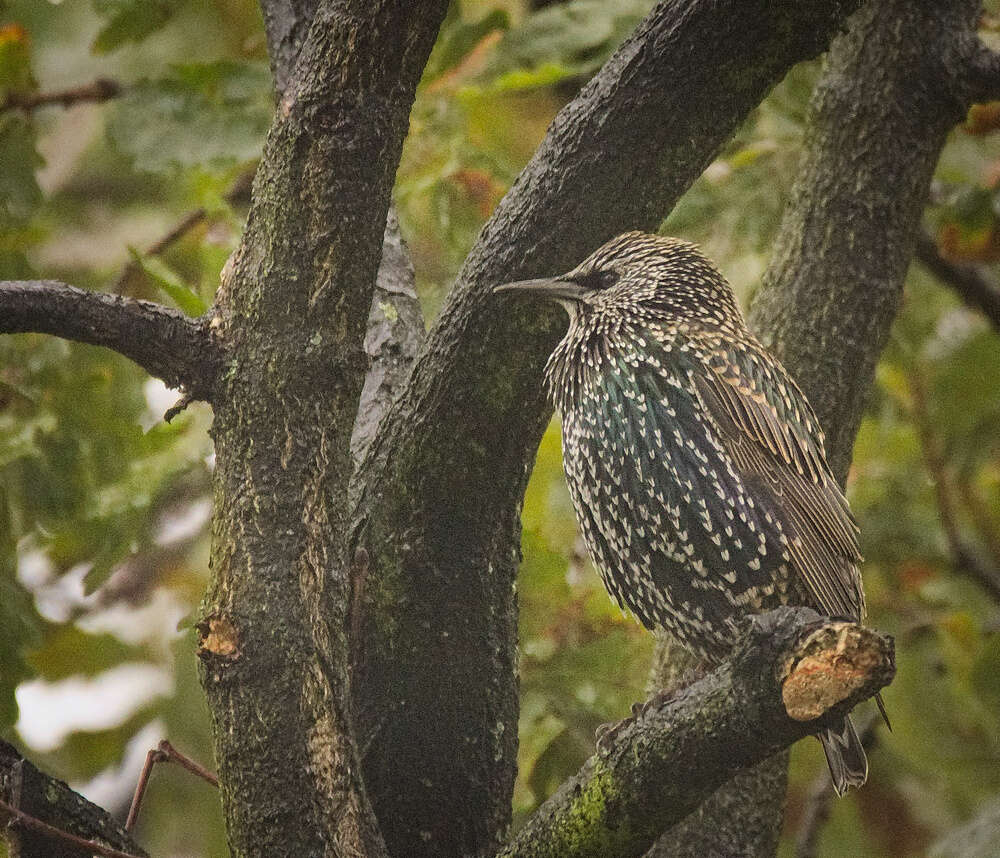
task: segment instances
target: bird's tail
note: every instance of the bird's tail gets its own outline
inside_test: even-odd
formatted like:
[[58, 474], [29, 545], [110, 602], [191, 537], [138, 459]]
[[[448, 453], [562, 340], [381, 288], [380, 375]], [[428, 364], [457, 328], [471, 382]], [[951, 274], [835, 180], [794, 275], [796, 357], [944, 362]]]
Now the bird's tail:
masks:
[[865, 783], [868, 775], [868, 761], [862, 744], [849, 717], [845, 717], [838, 726], [824, 730], [818, 736], [824, 749], [835, 790], [839, 796], [844, 795], [850, 786], [859, 787]]

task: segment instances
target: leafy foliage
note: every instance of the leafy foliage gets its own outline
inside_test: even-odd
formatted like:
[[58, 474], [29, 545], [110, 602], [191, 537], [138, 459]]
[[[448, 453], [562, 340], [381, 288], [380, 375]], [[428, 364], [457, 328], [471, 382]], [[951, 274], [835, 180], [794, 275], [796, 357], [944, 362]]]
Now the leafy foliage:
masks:
[[216, 171], [258, 158], [273, 113], [268, 69], [264, 63], [221, 60], [213, 63], [198, 63], [173, 66], [169, 76], [136, 84], [114, 109], [114, 114], [109, 124], [109, 135], [119, 150], [133, 159], [137, 169], [151, 172], [170, 173], [177, 169], [200, 167]]

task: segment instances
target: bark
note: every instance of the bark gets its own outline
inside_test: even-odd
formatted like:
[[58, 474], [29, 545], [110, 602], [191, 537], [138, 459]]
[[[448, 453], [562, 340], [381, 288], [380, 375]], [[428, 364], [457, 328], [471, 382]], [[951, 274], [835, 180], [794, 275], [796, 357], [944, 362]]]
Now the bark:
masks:
[[185, 388], [192, 398], [210, 399], [214, 390], [223, 352], [212, 334], [209, 318], [193, 319], [178, 311], [147, 301], [81, 290], [55, 281], [0, 281], [0, 333], [34, 332], [51, 334], [84, 343], [109, 347], [129, 358], [172, 387]]
[[[815, 409], [827, 435], [827, 455], [836, 475], [843, 483], [877, 362], [900, 304], [902, 288], [932, 176], [945, 137], [980, 90], [977, 76], [968, 74], [970, 58], [981, 56], [974, 31], [979, 5], [971, 0], [929, 4], [898, 1], [866, 5], [853, 18], [848, 32], [833, 43], [812, 101], [803, 161], [765, 279], [748, 316], [752, 328], [797, 380]], [[709, 853], [763, 856], [774, 855], [781, 829], [786, 756], [781, 755], [726, 785], [698, 811], [701, 818], [667, 834], [654, 854], [658, 858], [688, 855], [695, 837]]]
[[354, 425], [351, 443], [352, 454], [356, 462], [361, 460], [381, 421], [404, 386], [424, 338], [424, 320], [416, 293], [414, 269], [394, 211], [390, 209], [383, 242], [382, 258], [379, 266], [364, 344], [369, 363]]
[[447, 3], [342, 2], [319, 4], [278, 109], [258, 171], [245, 234], [218, 299], [219, 329], [230, 356], [216, 401], [212, 576], [199, 626], [204, 685], [212, 713], [224, 809], [233, 855], [379, 855], [385, 850], [362, 783], [351, 724], [347, 632], [351, 565], [345, 562], [346, 494], [351, 471], [350, 440], [366, 365], [363, 346], [391, 189], [415, 88]]
[[[891, 681], [895, 669], [891, 640], [850, 623], [823, 621], [809, 608], [782, 608], [754, 618], [729, 661], [676, 695], [651, 701], [636, 715], [614, 728], [615, 736], [542, 806], [501, 854], [502, 858], [625, 858], [642, 854], [663, 830], [681, 821], [736, 770], [755, 764], [820, 728]], [[823, 680], [806, 682], [809, 691], [799, 696], [799, 682], [806, 676], [816, 677], [819, 664]], [[710, 850], [700, 855], [742, 854]]]
[[[58, 780], [37, 769], [10, 744], [0, 741], [0, 800], [40, 821], [71, 835], [88, 840], [94, 840], [117, 851], [141, 858], [147, 854], [108, 812], [93, 804]], [[0, 818], [7, 827], [4, 831], [11, 858], [89, 858], [94, 852], [5, 818], [7, 814], [0, 808]]]
[[410, 856], [469, 854], [489, 849], [508, 825], [515, 766], [517, 717], [515, 572], [518, 558], [517, 510], [541, 431], [551, 413], [541, 394], [540, 370], [562, 322], [557, 315], [532, 308], [515, 311], [493, 299], [488, 287], [522, 275], [541, 275], [568, 268], [606, 238], [627, 228], [655, 226], [767, 90], [796, 62], [817, 54], [856, 3], [686, 2], [662, 2], [579, 96], [556, 118], [543, 145], [483, 231], [417, 361], [404, 394], [384, 422], [362, 468], [355, 544], [369, 557], [359, 673], [354, 682], [366, 782], [391, 852]]
[[[757, 764], [739, 771], [698, 806], [696, 810], [665, 832], [647, 854], [647, 858], [702, 858], [713, 855], [725, 855], [731, 858], [759, 858], [775, 854], [782, 830], [787, 782], [788, 750], [783, 750]], [[659, 633], [649, 683], [649, 693], [674, 693], [690, 683], [692, 674], [704, 669], [692, 655], [666, 633]]]

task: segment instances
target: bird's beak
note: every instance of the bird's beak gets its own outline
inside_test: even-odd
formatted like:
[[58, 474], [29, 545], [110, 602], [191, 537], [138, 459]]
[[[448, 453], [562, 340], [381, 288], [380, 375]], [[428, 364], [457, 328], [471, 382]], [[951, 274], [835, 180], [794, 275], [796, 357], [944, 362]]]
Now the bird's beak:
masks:
[[493, 292], [515, 291], [553, 300], [567, 300], [580, 301], [586, 290], [574, 281], [561, 279], [557, 277], [526, 280], [507, 283], [495, 286]]

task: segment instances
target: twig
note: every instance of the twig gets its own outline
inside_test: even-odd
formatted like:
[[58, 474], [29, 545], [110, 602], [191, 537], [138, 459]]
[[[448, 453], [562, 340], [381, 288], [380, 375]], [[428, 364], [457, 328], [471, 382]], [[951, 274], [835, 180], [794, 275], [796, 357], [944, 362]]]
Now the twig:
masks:
[[137, 819], [153, 767], [155, 763], [173, 761], [217, 788], [218, 784], [217, 776], [199, 764], [177, 750], [166, 740], [161, 740], [156, 748], [150, 750], [147, 754], [144, 765], [137, 783], [124, 828], [128, 832], [132, 831]]
[[[815, 779], [809, 789], [805, 810], [796, 844], [795, 858], [817, 858], [820, 835], [830, 815], [834, 792], [832, 780], [825, 768]], [[872, 713], [858, 729], [860, 739], [866, 751], [872, 748], [877, 738], [878, 719]]]
[[[208, 218], [208, 210], [201, 206], [185, 215], [162, 236], [147, 247], [142, 256], [159, 256]], [[226, 202], [232, 205], [248, 199], [256, 168], [246, 171], [238, 176], [224, 195]], [[117, 294], [124, 294], [128, 283], [133, 276], [139, 272], [140, 264], [132, 258], [124, 267], [108, 291]]]
[[21, 93], [15, 91], [7, 93], [0, 107], [0, 112], [18, 109], [30, 114], [37, 108], [50, 105], [59, 105], [66, 107], [85, 102], [102, 103], [119, 96], [123, 90], [122, 85], [114, 80], [106, 78], [98, 78], [91, 83], [64, 89], [45, 92]]
[[937, 244], [931, 236], [925, 233], [918, 233], [914, 255], [934, 276], [953, 289], [966, 304], [983, 313], [996, 331], [1000, 331], [1000, 288], [982, 273], [980, 268], [970, 265], [957, 263], [947, 259], [941, 254]]
[[951, 551], [955, 568], [966, 573], [984, 587], [993, 598], [1000, 603], [1000, 570], [991, 567], [963, 537], [959, 528], [946, 462], [940, 448], [939, 441], [932, 428], [922, 379], [917, 371], [913, 371], [910, 377], [911, 399], [911, 412], [918, 435], [925, 464], [933, 482], [940, 520]]
[[0, 813], [6, 814], [10, 819], [11, 823], [15, 822], [51, 838], [60, 840], [102, 856], [106, 858], [138, 858], [135, 854], [123, 852], [95, 841], [80, 837], [48, 824], [16, 808], [0, 799]]

